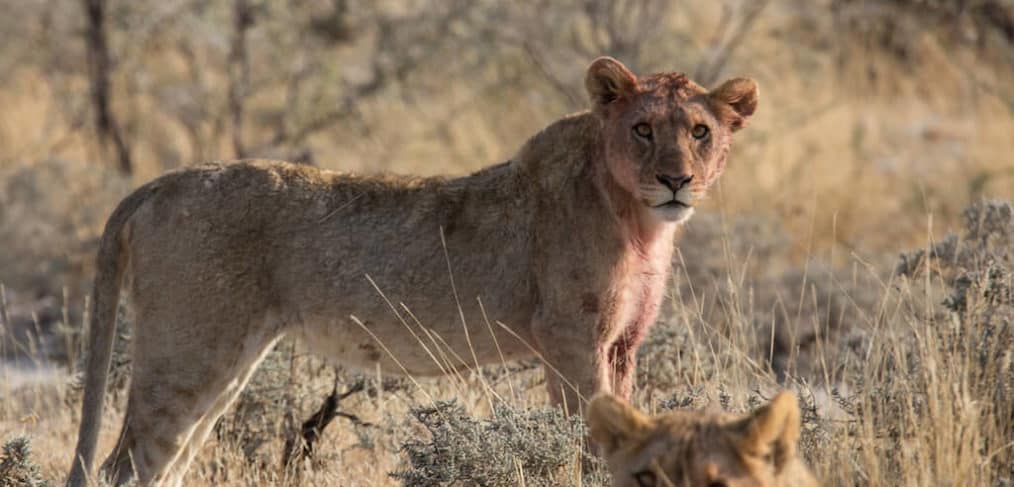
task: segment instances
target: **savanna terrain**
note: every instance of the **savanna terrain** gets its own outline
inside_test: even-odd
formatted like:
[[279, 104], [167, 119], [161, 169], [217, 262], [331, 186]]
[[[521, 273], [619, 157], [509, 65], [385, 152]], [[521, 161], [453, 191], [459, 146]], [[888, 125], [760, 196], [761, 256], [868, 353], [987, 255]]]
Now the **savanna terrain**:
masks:
[[[761, 102], [748, 128], [738, 134], [726, 173], [678, 239], [666, 307], [641, 350], [634, 404], [650, 413], [677, 408], [752, 409], [785, 387], [797, 392], [803, 412], [802, 455], [825, 485], [1014, 486], [1014, 3], [1009, 0], [721, 0], [530, 1], [180, 0], [0, 0], [0, 237], [0, 444], [0, 485], [61, 484], [69, 468], [80, 415], [80, 370], [94, 256], [106, 216], [135, 187], [168, 170], [202, 161], [254, 157], [285, 159], [339, 171], [461, 175], [508, 159], [527, 138], [556, 118], [588, 107], [583, 85], [584, 68], [598, 55], [612, 55], [639, 73], [678, 70], [707, 87], [733, 76], [751, 76], [760, 84]], [[608, 473], [581, 452], [585, 426], [550, 409], [536, 362], [511, 363], [438, 379], [392, 377], [331, 367], [286, 339], [270, 355], [232, 411], [222, 419], [187, 478], [186, 485], [608, 485]], [[125, 321], [115, 357], [100, 451], [103, 456], [116, 440], [129, 368], [130, 323]], [[305, 454], [299, 428], [331, 397], [337, 415]], [[437, 354], [450, 365], [462, 359], [450, 353]]]

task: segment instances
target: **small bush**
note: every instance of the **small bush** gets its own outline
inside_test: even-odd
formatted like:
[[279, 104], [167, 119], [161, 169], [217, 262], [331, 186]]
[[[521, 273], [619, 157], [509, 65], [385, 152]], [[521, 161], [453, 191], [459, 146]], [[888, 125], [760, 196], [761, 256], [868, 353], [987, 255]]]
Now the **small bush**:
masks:
[[26, 437], [20, 436], [6, 442], [3, 447], [3, 454], [0, 458], [0, 486], [9, 487], [50, 487], [54, 484], [41, 477], [40, 468], [31, 459], [30, 440]]
[[401, 447], [407, 453], [410, 467], [390, 475], [409, 487], [460, 485], [493, 487], [578, 485], [579, 471], [583, 463], [589, 471], [580, 485], [606, 485], [602, 464], [583, 452], [582, 446], [586, 432], [583, 422], [577, 417], [566, 418], [557, 408], [526, 411], [505, 405], [495, 405], [492, 418], [474, 419], [454, 400], [412, 409], [411, 413], [429, 432], [430, 440], [408, 440]]

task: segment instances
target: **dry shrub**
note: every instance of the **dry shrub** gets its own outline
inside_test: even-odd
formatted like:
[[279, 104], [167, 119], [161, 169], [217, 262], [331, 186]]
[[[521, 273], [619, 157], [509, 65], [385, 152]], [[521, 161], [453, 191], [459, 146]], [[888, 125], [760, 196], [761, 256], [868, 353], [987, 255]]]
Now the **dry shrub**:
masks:
[[878, 304], [870, 312], [872, 319], [859, 325], [864, 335], [841, 365], [842, 373], [832, 396], [841, 413], [837, 418], [819, 414], [834, 425], [831, 434], [810, 445], [806, 454], [825, 469], [824, 476], [839, 483], [851, 478], [876, 483], [927, 485], [1009, 485], [1014, 465], [1009, 450], [1014, 439], [1014, 371], [1011, 358], [1014, 351], [1014, 307], [1010, 291], [1014, 225], [1010, 202], [982, 202], [964, 211], [965, 229], [958, 235], [951, 235], [928, 248], [902, 255], [896, 276]]
[[3, 447], [3, 454], [0, 458], [0, 486], [9, 487], [49, 487], [53, 484], [46, 480], [42, 479], [39, 466], [31, 459], [32, 453], [29, 439], [25, 437], [17, 437], [6, 442]]
[[[902, 255], [897, 271], [913, 286], [938, 280], [944, 284], [947, 294], [929, 296], [937, 305], [927, 310], [914, 310], [913, 314], [922, 312], [924, 320], [909, 338], [914, 344], [909, 354], [884, 363], [887, 379], [877, 392], [882, 399], [870, 407], [896, 411], [899, 416], [914, 415], [935, 422], [931, 432], [923, 432], [929, 439], [958, 441], [969, 446], [953, 453], [978, 460], [979, 465], [952, 464], [965, 458], [930, 458], [940, 473], [960, 467], [971, 470], [969, 478], [991, 479], [994, 483], [1010, 482], [1014, 466], [1014, 457], [1009, 450], [1014, 440], [1014, 285], [1014, 202], [983, 201], [963, 211], [964, 229], [960, 235], [951, 235], [926, 249]], [[886, 429], [897, 431], [904, 427], [896, 425]], [[906, 465], [899, 463], [895, 468], [904, 469]]]
[[527, 410], [506, 404], [497, 404], [491, 417], [477, 420], [455, 401], [441, 401], [429, 406], [412, 408], [411, 415], [427, 429], [429, 440], [408, 440], [402, 445], [410, 463], [408, 467], [391, 475], [407, 486], [475, 485], [493, 487], [577, 485], [582, 457], [593, 466], [594, 472], [583, 480], [582, 485], [605, 485], [601, 463], [586, 456], [581, 449], [587, 431], [583, 423], [576, 415], [568, 418], [557, 408]]

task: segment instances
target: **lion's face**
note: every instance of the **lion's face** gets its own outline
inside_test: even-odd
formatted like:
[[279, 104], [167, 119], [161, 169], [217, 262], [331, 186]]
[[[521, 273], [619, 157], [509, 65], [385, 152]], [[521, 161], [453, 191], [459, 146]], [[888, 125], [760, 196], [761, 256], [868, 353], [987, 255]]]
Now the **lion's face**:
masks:
[[661, 221], [682, 222], [691, 216], [695, 203], [715, 181], [724, 168], [731, 140], [731, 134], [745, 125], [747, 119], [755, 110], [758, 96], [756, 83], [748, 79], [739, 78], [728, 81], [710, 93], [680, 73], [656, 74], [639, 79], [613, 58], [598, 58], [588, 69], [586, 85], [596, 113], [603, 122], [605, 143], [605, 159], [609, 173], [619, 187], [630, 194]]
[[588, 420], [592, 435], [606, 456], [616, 487], [731, 487], [792, 485], [807, 486], [811, 477], [805, 471], [789, 468], [790, 462], [796, 462], [795, 451], [799, 433], [799, 414], [795, 399], [790, 393], [783, 393], [772, 400], [770, 404], [745, 417], [710, 414], [693, 411], [676, 411], [654, 417], [647, 416], [615, 396], [602, 396], [595, 399], [589, 407]]

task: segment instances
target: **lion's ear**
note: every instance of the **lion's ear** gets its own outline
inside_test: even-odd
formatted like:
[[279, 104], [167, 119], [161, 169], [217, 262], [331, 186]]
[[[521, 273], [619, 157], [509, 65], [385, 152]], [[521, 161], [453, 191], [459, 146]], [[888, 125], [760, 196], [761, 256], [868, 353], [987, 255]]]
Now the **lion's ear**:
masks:
[[609, 454], [629, 443], [642, 437], [644, 433], [650, 429], [651, 419], [636, 409], [624, 400], [611, 394], [601, 394], [593, 399], [589, 405], [586, 416], [591, 436], [602, 449], [605, 454]]
[[586, 74], [585, 85], [595, 111], [602, 113], [606, 107], [618, 100], [627, 99], [636, 93], [638, 82], [636, 76], [621, 63], [612, 57], [598, 57], [589, 67]]
[[746, 125], [746, 120], [755, 112], [758, 102], [759, 92], [757, 84], [752, 78], [735, 78], [727, 81], [710, 93], [710, 97], [722, 108], [728, 107], [732, 110], [718, 110], [721, 119], [734, 131], [738, 130]]
[[770, 456], [773, 465], [778, 472], [795, 456], [797, 444], [800, 434], [800, 412], [796, 398], [792, 393], [783, 391], [768, 403], [747, 417], [733, 424], [732, 427], [739, 438], [738, 446], [742, 451], [761, 456]]

